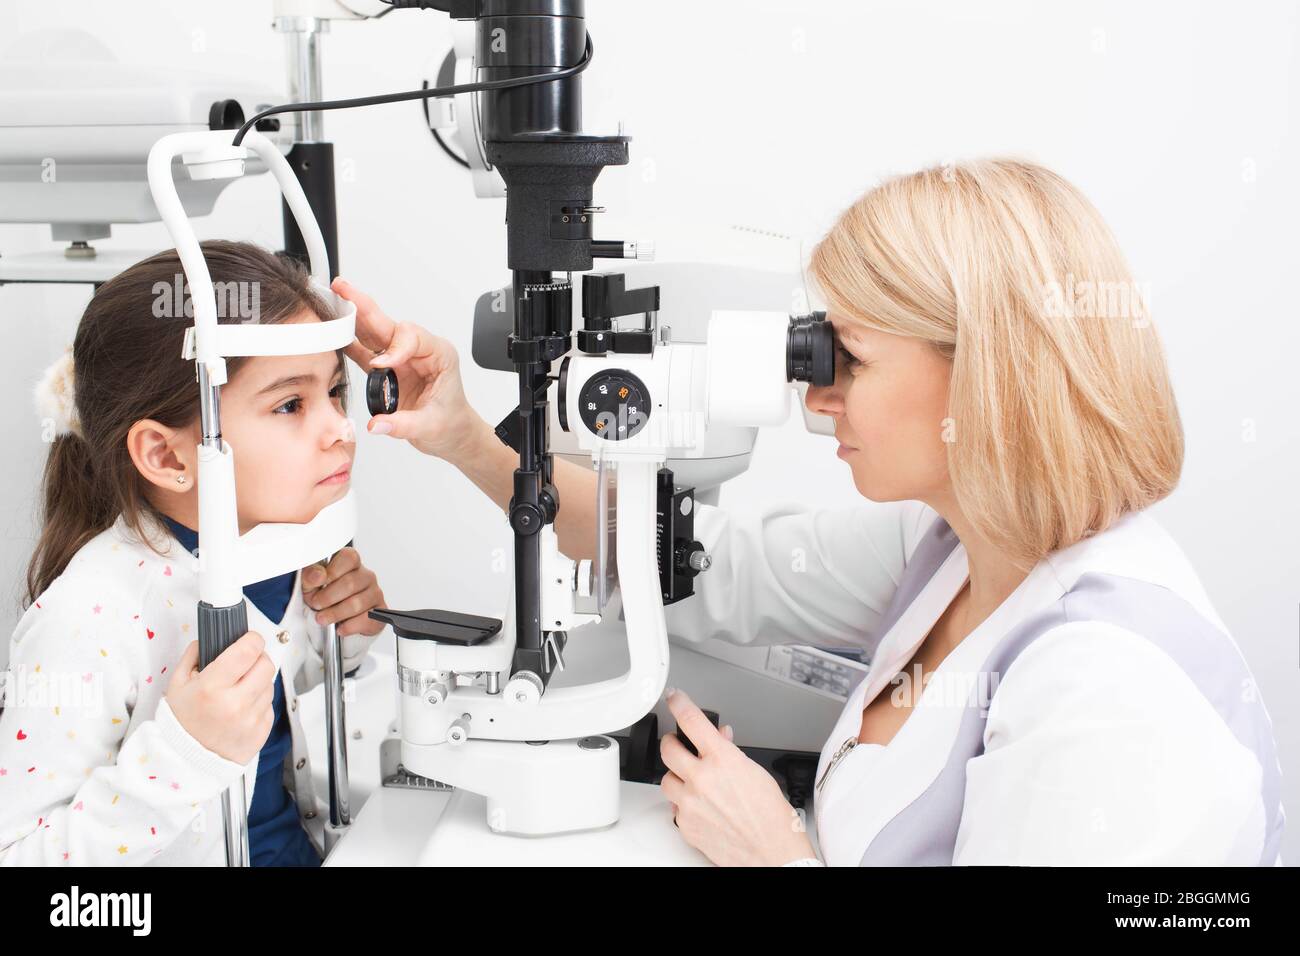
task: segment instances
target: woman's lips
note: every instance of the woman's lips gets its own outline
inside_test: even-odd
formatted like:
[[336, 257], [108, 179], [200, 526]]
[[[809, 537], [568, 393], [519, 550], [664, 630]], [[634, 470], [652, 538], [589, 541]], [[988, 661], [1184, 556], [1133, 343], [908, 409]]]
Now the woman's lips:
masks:
[[348, 465], [317, 483], [321, 485], [332, 485], [346, 483], [350, 477], [350, 465]]
[[850, 454], [858, 450], [858, 449], [842, 444], [840, 444], [837, 449], [837, 456], [841, 458], [845, 458]]

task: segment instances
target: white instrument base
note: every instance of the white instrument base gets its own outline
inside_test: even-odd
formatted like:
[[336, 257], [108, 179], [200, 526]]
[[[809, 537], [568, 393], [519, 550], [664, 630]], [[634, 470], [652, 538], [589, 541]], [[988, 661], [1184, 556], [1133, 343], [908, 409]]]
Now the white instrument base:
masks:
[[708, 860], [684, 841], [673, 823], [671, 808], [658, 786], [621, 781], [619, 821], [607, 828], [541, 837], [524, 837], [493, 833], [485, 825], [485, 798], [460, 788], [453, 793], [418, 861], [421, 866], [653, 866], [710, 865]]
[[485, 798], [462, 789], [451, 793], [382, 787], [374, 792], [325, 862], [325, 866], [409, 866], [413, 865], [470, 866], [594, 866], [709, 865], [708, 860], [684, 842], [672, 821], [670, 809], [658, 786], [620, 781], [621, 816], [618, 822], [605, 829], [541, 837], [521, 837], [492, 833], [485, 824]]

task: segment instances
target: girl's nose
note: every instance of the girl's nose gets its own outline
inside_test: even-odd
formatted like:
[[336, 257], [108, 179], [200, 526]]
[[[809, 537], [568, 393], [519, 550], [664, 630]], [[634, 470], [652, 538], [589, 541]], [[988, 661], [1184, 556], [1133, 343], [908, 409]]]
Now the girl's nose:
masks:
[[321, 429], [321, 439], [323, 447], [328, 448], [340, 442], [347, 443], [356, 441], [355, 428], [347, 413], [331, 408], [326, 414]]

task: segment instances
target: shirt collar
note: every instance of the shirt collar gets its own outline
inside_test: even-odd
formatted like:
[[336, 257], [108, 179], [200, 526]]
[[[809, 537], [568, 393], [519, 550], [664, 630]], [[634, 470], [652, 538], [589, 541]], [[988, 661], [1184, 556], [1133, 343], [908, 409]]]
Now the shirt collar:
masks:
[[164, 521], [174, 536], [186, 550], [192, 555], [197, 551], [199, 540], [198, 532], [166, 515], [161, 515]]

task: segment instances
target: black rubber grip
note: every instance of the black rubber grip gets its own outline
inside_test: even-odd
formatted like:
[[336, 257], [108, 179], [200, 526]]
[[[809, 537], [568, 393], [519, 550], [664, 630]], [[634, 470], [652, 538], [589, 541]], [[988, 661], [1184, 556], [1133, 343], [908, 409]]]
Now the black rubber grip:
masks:
[[214, 660], [228, 647], [248, 631], [246, 604], [241, 600], [238, 604], [226, 607], [215, 607], [202, 601], [198, 603], [199, 667], [200, 671]]

